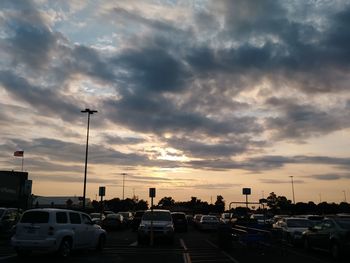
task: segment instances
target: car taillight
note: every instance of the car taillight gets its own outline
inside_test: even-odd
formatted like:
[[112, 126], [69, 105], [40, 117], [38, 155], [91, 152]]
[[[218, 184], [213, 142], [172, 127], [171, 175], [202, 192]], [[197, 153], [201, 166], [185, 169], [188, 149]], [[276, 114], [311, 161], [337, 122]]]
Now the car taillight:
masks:
[[48, 235], [54, 235], [54, 227], [50, 226], [48, 229]]

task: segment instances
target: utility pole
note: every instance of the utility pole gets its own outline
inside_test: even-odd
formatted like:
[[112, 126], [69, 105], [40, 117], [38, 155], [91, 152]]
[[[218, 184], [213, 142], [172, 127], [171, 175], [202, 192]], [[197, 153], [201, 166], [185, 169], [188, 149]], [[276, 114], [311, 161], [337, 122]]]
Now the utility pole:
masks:
[[122, 200], [124, 200], [124, 196], [125, 182], [125, 175], [127, 175], [127, 173], [122, 173], [123, 177], [123, 184], [122, 189], [123, 187], [122, 192]]
[[293, 176], [290, 176], [291, 180], [292, 188], [293, 202], [293, 204], [295, 204], [295, 200], [294, 185]]

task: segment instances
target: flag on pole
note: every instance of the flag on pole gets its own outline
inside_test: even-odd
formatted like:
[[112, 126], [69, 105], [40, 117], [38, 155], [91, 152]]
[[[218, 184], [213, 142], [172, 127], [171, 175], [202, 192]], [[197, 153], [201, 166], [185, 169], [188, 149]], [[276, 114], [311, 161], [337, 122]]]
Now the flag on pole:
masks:
[[23, 157], [24, 155], [24, 151], [22, 150], [18, 150], [14, 152], [14, 156], [17, 157]]

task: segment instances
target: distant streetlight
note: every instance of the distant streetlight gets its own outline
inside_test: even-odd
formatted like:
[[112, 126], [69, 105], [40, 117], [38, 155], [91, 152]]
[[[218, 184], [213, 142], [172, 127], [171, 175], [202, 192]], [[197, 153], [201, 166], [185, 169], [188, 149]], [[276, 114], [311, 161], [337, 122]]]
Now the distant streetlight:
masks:
[[87, 133], [86, 147], [85, 160], [85, 164], [84, 179], [83, 196], [83, 206], [82, 204], [83, 210], [85, 210], [85, 206], [86, 192], [86, 184], [87, 172], [87, 168], [88, 150], [88, 145], [89, 135], [89, 131], [90, 115], [98, 112], [95, 110], [90, 110], [89, 108], [85, 108], [87, 109], [80, 111], [83, 113], [88, 113]]
[[347, 203], [346, 192], [345, 190], [341, 191], [344, 193], [344, 202]]
[[123, 185], [122, 196], [122, 200], [124, 200], [124, 195], [125, 181], [125, 175], [127, 175], [127, 173], [122, 173], [123, 177]]
[[294, 205], [295, 203], [295, 198], [294, 189], [294, 185], [293, 176], [290, 176], [291, 180], [292, 188], [293, 202]]

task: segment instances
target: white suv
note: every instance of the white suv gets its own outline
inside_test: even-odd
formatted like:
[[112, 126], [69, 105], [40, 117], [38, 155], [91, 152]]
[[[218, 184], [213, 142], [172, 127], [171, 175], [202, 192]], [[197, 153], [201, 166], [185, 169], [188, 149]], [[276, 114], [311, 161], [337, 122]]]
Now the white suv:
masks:
[[81, 212], [71, 210], [57, 209], [52, 208], [48, 209], [32, 209], [25, 212], [22, 216], [16, 227], [16, 233], [11, 239], [11, 243], [19, 256], [26, 255], [33, 251], [38, 251], [57, 252], [62, 257], [68, 257], [72, 249], [89, 248], [95, 248], [99, 250], [103, 249], [106, 239], [106, 232], [97, 225], [92, 222], [90, 217], [86, 214]]
[[174, 240], [174, 226], [171, 214], [169, 210], [155, 209], [153, 210], [148, 210], [143, 214], [142, 219], [140, 225], [138, 229], [138, 244], [148, 243], [149, 239], [150, 241], [151, 230], [153, 227], [153, 232], [154, 238], [163, 238], [167, 239], [172, 244]]

